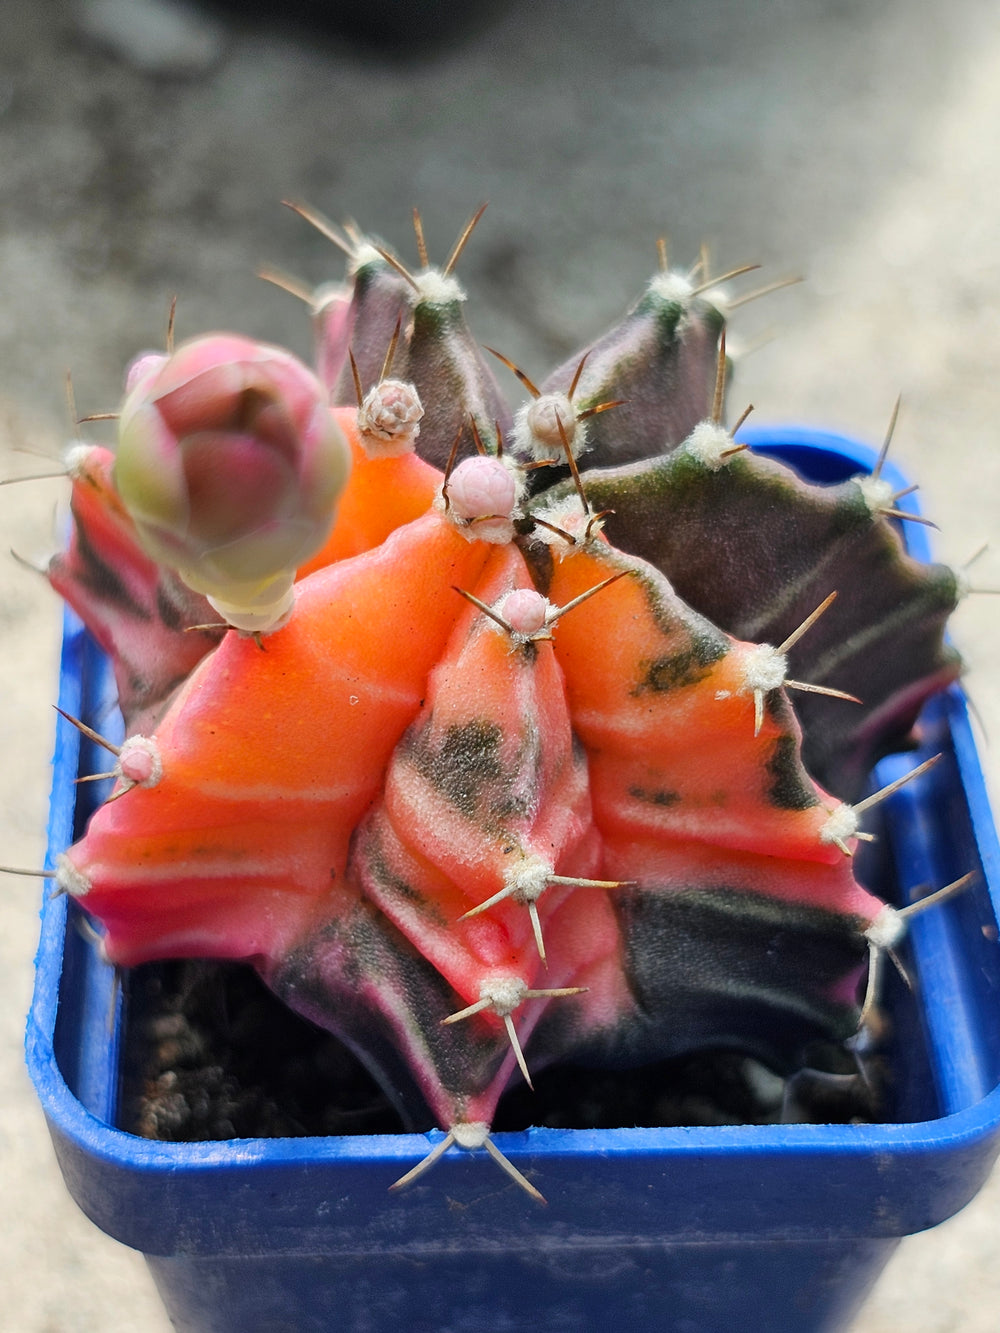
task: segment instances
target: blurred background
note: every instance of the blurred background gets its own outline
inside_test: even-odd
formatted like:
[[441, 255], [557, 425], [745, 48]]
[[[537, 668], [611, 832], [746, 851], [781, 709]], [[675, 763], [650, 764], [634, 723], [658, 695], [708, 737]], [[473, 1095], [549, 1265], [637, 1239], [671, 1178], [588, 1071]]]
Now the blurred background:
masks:
[[[156, 0], [4, 0], [0, 19], [0, 477], [47, 471], [71, 435], [63, 385], [71, 369], [80, 414], [115, 410], [124, 366], [138, 350], [162, 346], [170, 297], [177, 294], [177, 336], [227, 327], [310, 353], [309, 316], [298, 300], [254, 277], [262, 263], [291, 273], [310, 286], [343, 273], [338, 252], [279, 201], [303, 199], [338, 221], [351, 217], [415, 261], [410, 210], [420, 206], [432, 259], [443, 260], [468, 216], [485, 199], [490, 205], [459, 266], [475, 335], [513, 358], [535, 379], [623, 312], [656, 267], [656, 238], [667, 235], [673, 264], [688, 268], [707, 242], [714, 272], [759, 261], [763, 280], [801, 275], [806, 281], [739, 310], [732, 323], [732, 347], [743, 349], [730, 399], [734, 416], [752, 401], [757, 421], [799, 421], [845, 431], [879, 445], [898, 392], [904, 396], [892, 457], [920, 486], [940, 558], [959, 565], [992, 540], [970, 573], [976, 586], [1000, 588], [998, 417], [1000, 413], [1000, 15], [991, 0], [883, 0], [738, 1], [479, 0], [477, 5], [391, 0], [297, 0], [280, 24], [265, 3], [188, 10]], [[0, 1324], [19, 1333], [163, 1333], [168, 1327], [141, 1259], [94, 1230], [66, 1195], [22, 1064], [22, 1037], [37, 930], [37, 883], [4, 878], [0, 903]], [[4, 554], [0, 559], [0, 861], [41, 866], [60, 611], [42, 579]], [[996, 1183], [951, 1224], [904, 1243], [856, 1325], [856, 1333], [995, 1333], [999, 1299], [1000, 1189]], [[998, 599], [973, 594], [957, 612], [953, 633], [971, 665], [967, 683], [985, 734], [982, 754], [997, 805], [1000, 763], [988, 740], [1000, 735]], [[0, 488], [1, 546], [36, 564], [49, 553], [66, 483], [52, 480]]]

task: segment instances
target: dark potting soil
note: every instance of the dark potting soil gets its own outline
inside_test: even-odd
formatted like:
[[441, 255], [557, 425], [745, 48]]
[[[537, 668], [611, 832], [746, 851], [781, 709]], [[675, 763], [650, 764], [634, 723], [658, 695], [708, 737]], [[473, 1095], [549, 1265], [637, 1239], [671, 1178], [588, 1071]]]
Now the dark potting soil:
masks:
[[[397, 1113], [360, 1062], [340, 1041], [292, 1013], [270, 994], [251, 968], [236, 964], [198, 961], [147, 965], [128, 972], [121, 1127], [144, 1137], [170, 1141], [399, 1133], [404, 1127]], [[827, 1047], [810, 1053], [810, 1067], [786, 1080], [739, 1051], [711, 1051], [626, 1071], [592, 1070], [566, 1065], [533, 1073], [535, 1091], [516, 1083], [501, 1100], [493, 1130], [520, 1130], [533, 1125], [566, 1128], [869, 1121], [882, 1118], [886, 1081], [883, 1061], [850, 1049]]]

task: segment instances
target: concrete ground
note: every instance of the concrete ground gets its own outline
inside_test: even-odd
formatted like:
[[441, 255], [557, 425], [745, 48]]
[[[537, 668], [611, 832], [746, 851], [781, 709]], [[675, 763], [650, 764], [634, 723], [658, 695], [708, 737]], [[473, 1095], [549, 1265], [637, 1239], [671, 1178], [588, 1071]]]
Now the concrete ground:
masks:
[[[236, 24], [179, 54], [181, 73], [142, 70], [91, 39], [149, 44], [101, 5], [7, 0], [0, 13], [0, 475], [42, 470], [67, 440], [63, 377], [71, 367], [81, 414], [115, 407], [122, 365], [139, 349], [162, 344], [168, 298], [177, 293], [179, 335], [227, 326], [308, 352], [308, 320], [296, 300], [253, 277], [263, 261], [314, 282], [340, 273], [336, 252], [278, 201], [302, 197], [337, 219], [351, 215], [411, 255], [410, 208], [420, 205], [433, 255], [443, 257], [470, 211], [485, 198], [491, 205], [460, 266], [476, 334], [537, 375], [617, 316], [655, 266], [655, 239], [666, 232], [677, 264], [690, 264], [707, 238], [717, 271], [752, 259], [770, 276], [803, 273], [808, 282], [741, 310], [733, 331], [752, 352], [740, 365], [732, 405], [754, 402], [758, 420], [801, 420], [880, 440], [898, 391], [905, 397], [893, 455], [922, 486], [925, 510], [939, 522], [938, 555], [959, 564], [997, 533], [1000, 330], [1000, 20], [993, 0], [889, 0], [875, 7], [856, 0], [605, 4], [534, 0], [500, 6], [463, 39], [414, 51], [360, 50], [338, 36]], [[95, 1231], [65, 1194], [21, 1060], [36, 930], [36, 883], [4, 879], [0, 936], [0, 1324], [19, 1333], [157, 1333], [167, 1325], [141, 1259]], [[5, 558], [1, 570], [0, 861], [41, 865], [59, 621], [57, 601], [33, 573]], [[934, 1232], [905, 1241], [855, 1326], [855, 1333], [994, 1333], [999, 1302], [1000, 1182], [995, 1180], [962, 1215]], [[967, 682], [989, 736], [1000, 734], [996, 600], [972, 596], [956, 615], [954, 632], [971, 665]], [[0, 490], [1, 543], [29, 560], [45, 555], [64, 483], [48, 481]], [[1000, 551], [975, 564], [976, 582], [1000, 588]], [[983, 748], [993, 793], [1000, 791], [1000, 760]]]

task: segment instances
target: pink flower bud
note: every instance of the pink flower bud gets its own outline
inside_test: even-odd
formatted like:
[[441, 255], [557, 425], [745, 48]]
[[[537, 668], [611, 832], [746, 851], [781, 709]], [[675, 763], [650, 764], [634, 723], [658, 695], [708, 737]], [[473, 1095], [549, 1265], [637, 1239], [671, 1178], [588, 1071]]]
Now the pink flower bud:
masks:
[[501, 613], [515, 634], [530, 637], [539, 633], [545, 629], [550, 604], [545, 597], [532, 588], [513, 589], [503, 601]]
[[470, 535], [489, 542], [503, 544], [512, 539], [514, 532], [512, 519], [519, 496], [518, 480], [509, 466], [498, 458], [478, 455], [462, 461], [454, 470], [447, 483], [448, 508], [454, 518], [469, 525]]
[[126, 396], [130, 395], [140, 382], [144, 382], [156, 375], [166, 362], [167, 358], [166, 354], [153, 352], [145, 352], [134, 358], [126, 370], [125, 389]]
[[490, 515], [511, 516], [516, 502], [516, 482], [510, 470], [497, 459], [480, 456], [465, 459], [456, 467], [449, 480], [448, 493], [451, 506], [460, 518], [475, 519]]
[[515, 452], [542, 460], [565, 461], [567, 447], [576, 458], [586, 447], [584, 423], [580, 422], [570, 399], [563, 393], [544, 393], [524, 405], [516, 416], [513, 438]]
[[162, 760], [156, 741], [152, 738], [141, 735], [134, 735], [126, 738], [121, 748], [118, 761], [118, 766], [121, 776], [128, 785], [155, 786], [161, 780], [163, 771]]
[[368, 392], [358, 412], [358, 425], [366, 453], [372, 457], [391, 457], [413, 451], [424, 411], [415, 387], [411, 384], [389, 379], [378, 383]]
[[[350, 450], [327, 405], [327, 391], [312, 373], [289, 353], [236, 335], [212, 334], [189, 341], [156, 366], [152, 358], [140, 358], [130, 375], [131, 389], [120, 414], [115, 483], [147, 549], [158, 562], [173, 567], [192, 588], [210, 596], [230, 621], [241, 628], [267, 629], [288, 612], [295, 569], [324, 544], [349, 467]], [[241, 606], [251, 615], [247, 624], [239, 621]]]

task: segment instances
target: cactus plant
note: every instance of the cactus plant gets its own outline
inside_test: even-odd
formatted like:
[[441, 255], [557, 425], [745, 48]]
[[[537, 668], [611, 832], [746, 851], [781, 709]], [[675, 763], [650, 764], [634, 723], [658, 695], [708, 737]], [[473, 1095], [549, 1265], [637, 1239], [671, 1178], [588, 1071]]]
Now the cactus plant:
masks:
[[471, 224], [441, 270], [430, 266], [419, 227], [420, 270], [355, 230], [332, 233], [348, 256], [347, 285], [316, 293], [317, 375], [283, 352], [229, 334], [205, 335], [130, 370], [117, 452], [78, 445], [71, 458], [73, 535], [49, 575], [113, 658], [127, 738], [116, 751], [114, 792], [56, 868], [57, 881], [101, 927], [105, 957], [121, 966], [168, 958], [248, 959], [280, 999], [357, 1050], [412, 1127], [447, 1131], [413, 1177], [450, 1146], [485, 1149], [536, 1195], [488, 1137], [497, 1102], [510, 1082], [566, 1060], [620, 1068], [713, 1048], [745, 1050], [785, 1074], [800, 1067], [811, 1042], [848, 1042], [877, 1005], [877, 962], [897, 945], [908, 917], [854, 875], [871, 765], [883, 752], [906, 747], [922, 701], [961, 668], [942, 631], [960, 590], [950, 570], [919, 566], [903, 552], [891, 489], [878, 475], [820, 487], [745, 449], [723, 425], [726, 308], [717, 284], [661, 269], [621, 323], [539, 385], [502, 355], [530, 396], [514, 413], [466, 324], [455, 266]]

